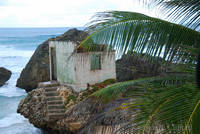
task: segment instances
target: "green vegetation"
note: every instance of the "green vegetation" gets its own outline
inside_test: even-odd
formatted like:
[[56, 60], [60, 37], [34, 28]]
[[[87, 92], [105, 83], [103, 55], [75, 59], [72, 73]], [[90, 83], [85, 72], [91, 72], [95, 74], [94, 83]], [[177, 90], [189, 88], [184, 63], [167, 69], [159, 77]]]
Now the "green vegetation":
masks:
[[103, 103], [107, 103], [118, 98], [118, 99], [121, 97], [133, 97], [134, 95], [134, 98], [137, 96], [138, 90], [140, 93], [148, 91], [153, 91], [155, 88], [157, 92], [159, 87], [160, 90], [162, 88], [163, 90], [167, 86], [171, 88], [171, 86], [179, 86], [186, 83], [187, 82], [193, 82], [194, 80], [194, 76], [185, 74], [177, 75], [178, 74], [174, 75], [173, 73], [173, 75], [162, 77], [156, 77], [146, 78], [134, 80], [123, 82], [116, 83], [108, 86], [109, 87], [104, 88], [93, 93], [92, 96], [94, 96], [100, 98]]
[[71, 96], [68, 96], [64, 102], [65, 107], [68, 103], [69, 105], [69, 103], [72, 99], [73, 102], [76, 102], [77, 97], [73, 95], [69, 95]]
[[[71, 106], [76, 104], [86, 98], [90, 96], [95, 92], [114, 83], [116, 83], [116, 80], [114, 79], [108, 79], [100, 83], [98, 83], [94, 85], [92, 85], [87, 89], [83, 91], [78, 95], [79, 94], [70, 95], [65, 98], [64, 104], [67, 109]], [[70, 102], [72, 101], [73, 103], [71, 104]]]
[[[140, 83], [149, 81], [149, 79], [139, 79], [141, 80], [137, 80], [122, 82], [116, 83], [111, 85], [107, 87], [97, 91], [92, 94], [91, 96], [94, 96], [100, 98], [103, 103], [107, 103], [119, 97], [120, 95], [125, 94], [126, 91], [127, 93], [127, 89], [134, 88], [135, 84], [136, 85], [139, 81]], [[156, 78], [152, 78], [150, 81], [155, 79]]]
[[[134, 101], [130, 103], [121, 105], [122, 107], [136, 109], [133, 121], [131, 122], [134, 127], [135, 133], [139, 133], [143, 134], [148, 133], [156, 133], [159, 127], [159, 133], [186, 134], [200, 134], [200, 129], [199, 125], [200, 117], [200, 93], [196, 86], [195, 77], [195, 67], [197, 63], [197, 57], [200, 50], [200, 0], [144, 0], [143, 2], [151, 8], [159, 7], [166, 16], [169, 21], [162, 20], [157, 18], [150, 17], [140, 13], [119, 11], [113, 11], [98, 13], [95, 20], [91, 22], [88, 28], [90, 32], [90, 36], [83, 41], [80, 45], [82, 47], [91, 48], [96, 44], [108, 44], [108, 49], [111, 48], [117, 49], [118, 55], [126, 54], [127, 52], [143, 54], [146, 58], [147, 61], [154, 62], [153, 57], [161, 57], [164, 61], [174, 65], [166, 75], [160, 77], [148, 78], [125, 82], [117, 83], [97, 91], [92, 95], [102, 99], [102, 101], [107, 102], [119, 97], [131, 97]], [[92, 38], [94, 43], [90, 43]], [[127, 94], [130, 96], [123, 96]]]
[[85, 98], [91, 95], [95, 92], [100, 90], [101, 89], [106, 87], [114, 83], [116, 83], [116, 80], [114, 79], [108, 79], [100, 83], [96, 83], [95, 85], [91, 85], [89, 88], [84, 91], [83, 90], [83, 94], [84, 98]]

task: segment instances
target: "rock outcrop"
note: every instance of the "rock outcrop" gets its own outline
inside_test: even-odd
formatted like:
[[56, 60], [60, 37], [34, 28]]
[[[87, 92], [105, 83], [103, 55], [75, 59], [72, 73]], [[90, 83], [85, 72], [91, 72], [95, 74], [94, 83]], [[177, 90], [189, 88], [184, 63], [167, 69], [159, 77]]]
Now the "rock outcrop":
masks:
[[48, 39], [50, 40], [46, 41], [40, 45], [38, 47], [34, 53], [26, 66], [22, 71], [19, 78], [18, 78], [16, 86], [24, 89], [28, 92], [37, 87], [38, 82], [45, 81], [49, 81], [49, 57], [48, 53], [49, 53], [48, 41], [53, 39]]
[[54, 40], [59, 41], [70, 41], [79, 42], [83, 40], [87, 35], [85, 32], [75, 29], [71, 29], [65, 33], [55, 38], [48, 39], [48, 40], [38, 46], [38, 47], [34, 53], [26, 66], [22, 71], [18, 80], [16, 86], [24, 89], [28, 92], [36, 88], [38, 83], [40, 82], [49, 81], [50, 76], [49, 71], [49, 50], [48, 41]]
[[12, 73], [10, 72], [12, 71], [5, 69], [7, 68], [0, 67], [0, 86], [3, 86], [5, 83], [6, 82], [10, 79]]
[[[65, 115], [60, 119], [52, 121], [47, 119], [47, 99], [45, 95], [45, 88], [39, 88], [28, 93], [27, 97], [21, 101], [18, 107], [18, 113], [21, 113], [24, 117], [28, 118], [31, 123], [35, 126], [42, 129], [46, 133], [63, 134], [67, 134], [71, 133], [76, 134], [97, 134], [103, 132], [107, 134], [113, 133], [121, 126], [126, 124], [130, 121], [132, 113], [128, 110], [121, 109], [117, 109], [122, 103], [126, 103], [131, 100], [122, 95], [116, 99], [106, 103], [103, 102], [98, 98], [94, 96], [87, 97], [83, 100], [76, 103], [71, 102], [77, 100], [73, 100], [71, 96], [75, 96], [77, 99], [82, 98], [83, 93], [75, 93], [70, 89], [64, 86], [60, 86], [58, 91], [60, 96], [61, 96], [66, 104], [65, 105]], [[71, 98], [70, 102], [67, 98]]]
[[151, 77], [160, 75], [164, 72], [165, 72], [164, 68], [162, 66], [161, 62], [158, 61], [154, 62], [148, 62], [143, 56], [139, 57], [141, 58], [135, 57], [139, 55], [133, 55], [125, 54], [127, 55], [123, 55], [122, 58], [116, 61], [116, 70], [117, 80], [120, 81], [125, 81], [132, 80], [140, 78]]
[[[55, 38], [52, 38], [46, 41], [40, 45], [38, 47], [26, 66], [21, 73], [20, 77], [17, 81], [17, 85], [16, 86], [24, 89], [28, 92], [36, 88], [38, 83], [40, 82], [49, 81], [49, 50], [48, 41], [54, 40], [61, 41], [72, 41], [78, 43], [82, 41], [87, 35], [88, 34], [84, 32], [76, 29], [71, 29], [65, 33]], [[124, 81], [131, 80], [139, 78], [148, 77], [159, 75], [162, 71], [161, 65], [158, 63], [153, 64], [146, 61], [142, 58], [138, 59], [133, 55], [123, 55], [122, 58], [116, 61], [116, 68], [117, 80], [120, 81]]]

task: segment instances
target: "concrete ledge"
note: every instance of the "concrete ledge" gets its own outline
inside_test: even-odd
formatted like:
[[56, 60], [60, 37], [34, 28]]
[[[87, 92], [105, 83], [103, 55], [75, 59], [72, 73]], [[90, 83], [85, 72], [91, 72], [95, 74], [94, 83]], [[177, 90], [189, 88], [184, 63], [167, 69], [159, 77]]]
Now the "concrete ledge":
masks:
[[87, 89], [87, 84], [65, 84], [67, 83], [63, 84], [63, 85], [68, 87], [75, 91], [76, 92], [80, 92], [86, 89]]
[[47, 87], [53, 87], [61, 85], [56, 81], [49, 81], [47, 82], [42, 82], [38, 83], [38, 88]]

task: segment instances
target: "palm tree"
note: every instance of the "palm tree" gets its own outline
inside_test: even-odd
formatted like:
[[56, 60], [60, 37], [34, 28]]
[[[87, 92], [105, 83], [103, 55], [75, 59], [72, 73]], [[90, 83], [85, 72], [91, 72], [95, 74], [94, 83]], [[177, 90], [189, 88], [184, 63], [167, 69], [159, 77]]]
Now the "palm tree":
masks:
[[156, 18], [150, 17], [140, 13], [120, 11], [111, 11], [99, 13], [96, 16], [95, 20], [89, 23], [88, 30], [90, 36], [83, 41], [80, 46], [82, 46], [88, 49], [93, 48], [94, 44], [107, 44], [109, 48], [115, 48], [117, 53], [119, 56], [128, 52], [145, 54], [148, 61], [155, 62], [152, 57], [160, 57], [165, 60], [164, 64], [168, 63], [182, 65], [183, 68], [178, 68], [175, 72], [162, 76], [118, 83], [103, 89], [93, 94], [99, 97], [103, 97], [107, 94], [107, 99], [111, 98], [112, 94], [116, 96], [128, 88], [132, 88], [131, 96], [135, 100], [131, 103], [125, 104], [121, 107], [128, 107], [136, 110], [133, 121], [131, 123], [132, 127], [136, 133], [163, 133], [187, 133], [200, 134], [200, 128], [199, 124], [200, 118], [200, 93], [196, 86], [195, 77], [195, 67], [197, 63], [197, 58], [200, 47], [200, 0], [142, 0], [146, 5], [150, 5], [154, 7], [159, 7], [171, 22], [173, 20], [174, 23]]
[[180, 24], [195, 30], [199, 31], [200, 23], [200, 1], [198, 0], [143, 0], [144, 3], [149, 6], [153, 7], [157, 7], [161, 9], [165, 15], [167, 15], [168, 18], [171, 22], [173, 19], [174, 23], [175, 21]]

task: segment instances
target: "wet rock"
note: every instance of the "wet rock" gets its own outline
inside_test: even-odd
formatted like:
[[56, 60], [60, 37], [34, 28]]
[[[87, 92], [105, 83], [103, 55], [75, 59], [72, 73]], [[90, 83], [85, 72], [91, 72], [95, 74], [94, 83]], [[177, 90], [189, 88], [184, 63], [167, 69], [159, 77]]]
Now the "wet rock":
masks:
[[44, 90], [41, 88], [36, 89], [38, 90], [34, 90], [30, 92], [29, 92], [25, 99], [21, 100], [20, 104], [18, 106], [17, 112], [22, 114], [24, 117], [29, 119], [29, 122], [33, 124], [37, 127], [43, 128], [44, 127], [47, 125], [46, 117], [47, 111], [47, 103]]
[[0, 86], [3, 86], [10, 78], [12, 73], [10, 72], [12, 71], [5, 69], [7, 68], [0, 67]]

